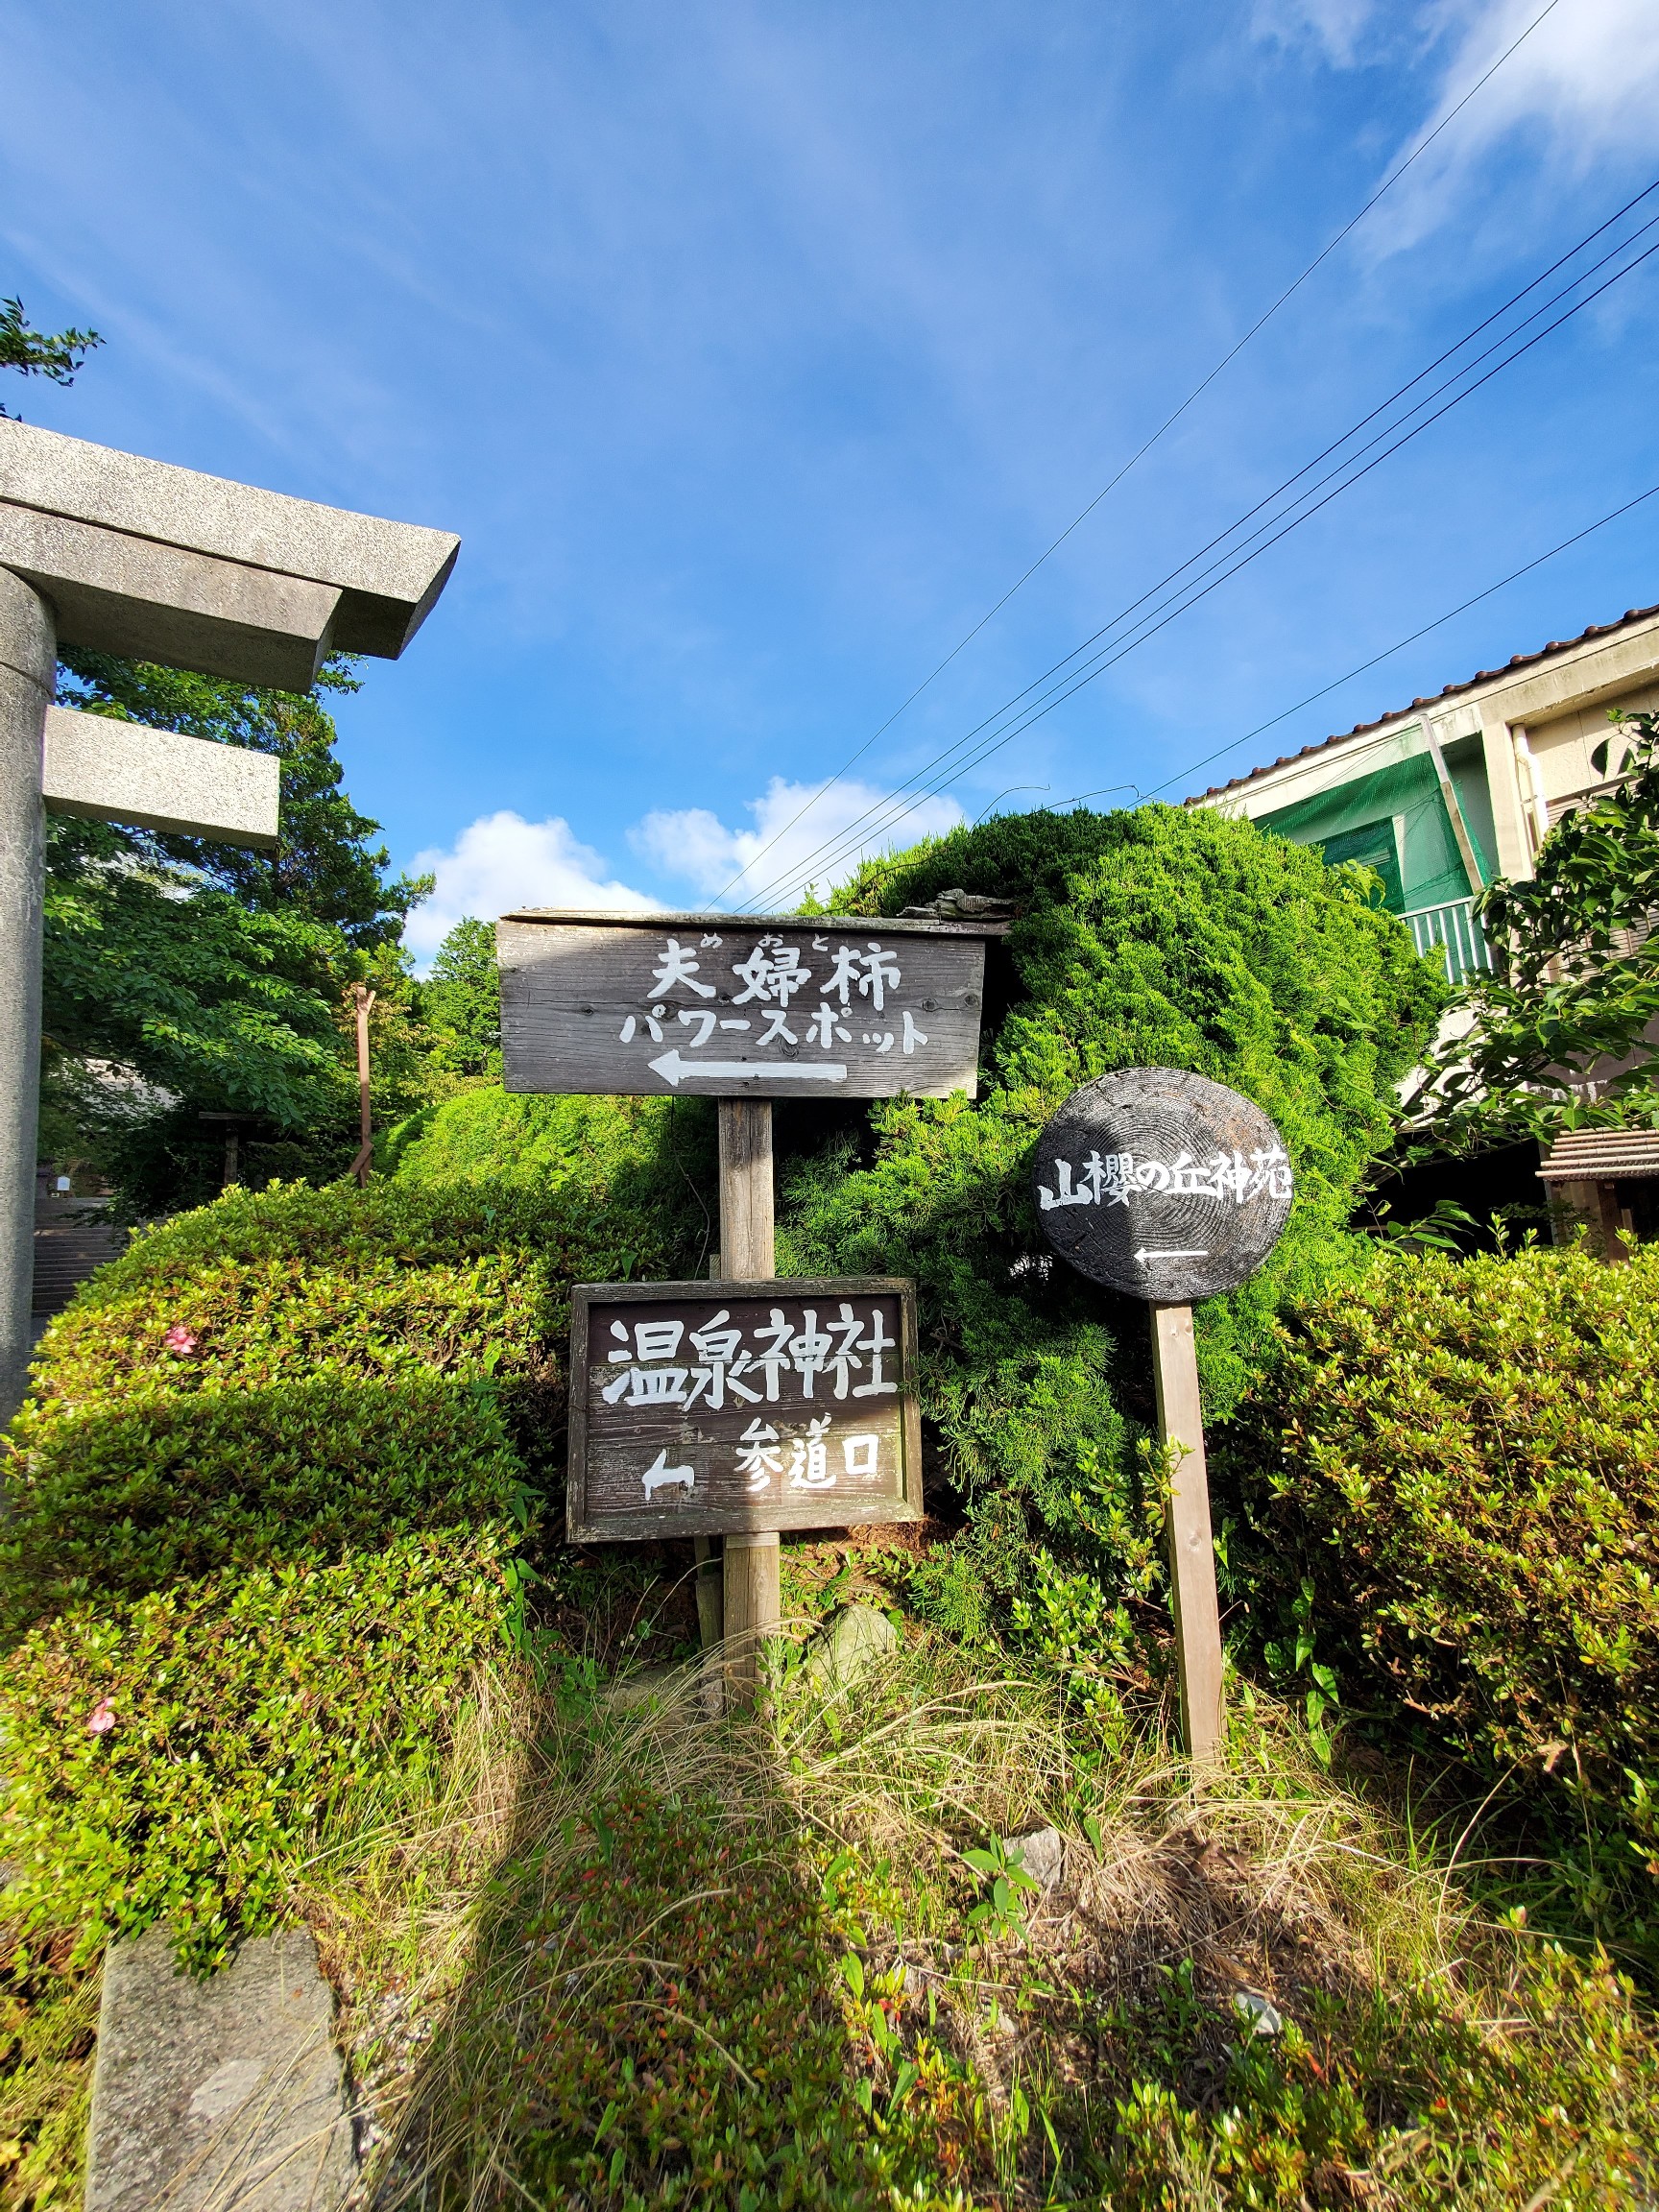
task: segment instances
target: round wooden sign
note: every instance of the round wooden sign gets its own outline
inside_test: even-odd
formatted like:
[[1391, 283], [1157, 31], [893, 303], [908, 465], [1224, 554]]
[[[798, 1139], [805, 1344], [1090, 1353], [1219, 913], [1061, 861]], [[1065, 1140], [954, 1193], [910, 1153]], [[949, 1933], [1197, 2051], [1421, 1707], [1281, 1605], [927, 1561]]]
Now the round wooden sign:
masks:
[[1280, 1133], [1257, 1104], [1222, 1085], [1185, 1070], [1151, 1068], [1118, 1070], [1077, 1089], [1051, 1118], [1039, 1141], [1033, 1174], [1039, 1224], [1053, 1249], [1089, 1279], [1156, 1304], [1189, 1304], [1237, 1287], [1259, 1268], [1284, 1229], [1293, 1196], [1292, 1169]]

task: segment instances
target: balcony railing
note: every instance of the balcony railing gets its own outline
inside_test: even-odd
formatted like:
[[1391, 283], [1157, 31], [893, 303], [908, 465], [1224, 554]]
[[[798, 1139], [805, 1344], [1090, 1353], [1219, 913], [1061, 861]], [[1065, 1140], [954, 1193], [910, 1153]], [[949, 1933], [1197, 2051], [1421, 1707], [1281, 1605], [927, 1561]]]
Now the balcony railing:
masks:
[[1407, 912], [1402, 917], [1410, 928], [1418, 954], [1428, 956], [1437, 949], [1443, 952], [1448, 981], [1456, 986], [1472, 974], [1491, 970], [1490, 953], [1473, 912], [1473, 899], [1467, 899]]

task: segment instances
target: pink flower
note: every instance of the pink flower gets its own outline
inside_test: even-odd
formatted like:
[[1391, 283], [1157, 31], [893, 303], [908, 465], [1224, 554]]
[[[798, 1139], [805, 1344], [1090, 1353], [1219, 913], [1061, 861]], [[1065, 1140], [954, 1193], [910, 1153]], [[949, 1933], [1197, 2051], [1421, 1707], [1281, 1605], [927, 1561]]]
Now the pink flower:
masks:
[[115, 1726], [115, 1711], [111, 1700], [107, 1696], [100, 1699], [93, 1709], [86, 1722], [87, 1731], [95, 1736], [103, 1736], [110, 1732]]
[[181, 1324], [176, 1324], [165, 1333], [164, 1343], [170, 1352], [180, 1355], [192, 1354], [198, 1347], [199, 1339], [197, 1334]]

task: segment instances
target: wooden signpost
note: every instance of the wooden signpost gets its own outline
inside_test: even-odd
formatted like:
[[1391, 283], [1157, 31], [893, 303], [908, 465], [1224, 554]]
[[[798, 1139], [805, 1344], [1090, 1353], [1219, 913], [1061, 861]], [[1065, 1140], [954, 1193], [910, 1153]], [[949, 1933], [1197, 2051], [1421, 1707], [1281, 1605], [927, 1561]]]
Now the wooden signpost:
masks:
[[975, 1094], [985, 939], [996, 928], [969, 923], [674, 915], [641, 916], [521, 912], [497, 923], [506, 1089], [556, 1093], [777, 1097]]
[[663, 1283], [578, 1287], [572, 1331], [568, 1531], [572, 1541], [611, 1541], [901, 1521], [920, 1517], [920, 1433], [914, 1388], [916, 1309], [913, 1285], [889, 1278], [738, 1282], [722, 1279], [718, 1285]]
[[781, 1626], [780, 1531], [917, 1519], [922, 1513], [914, 1285], [892, 1279], [775, 1280], [772, 1099], [975, 1094], [986, 939], [1002, 933], [998, 923], [523, 911], [497, 923], [505, 1088], [517, 1092], [713, 1095], [719, 1100], [720, 1284], [579, 1285], [573, 1319], [568, 1528], [573, 1540], [722, 1539], [723, 1630], [729, 1679], [739, 1696], [753, 1690], [760, 1643]]
[[1260, 1266], [1281, 1235], [1293, 1198], [1293, 1173], [1282, 1138], [1262, 1110], [1232, 1090], [1188, 1071], [1135, 1068], [1108, 1074], [1075, 1091], [1046, 1125], [1037, 1148], [1034, 1180], [1039, 1224], [1053, 1249], [1087, 1278], [1150, 1304], [1160, 1439], [1180, 1456], [1172, 1469], [1169, 1521], [1170, 1571], [1184, 1738], [1194, 1763], [1211, 1761], [1223, 1739], [1222, 1651], [1191, 1306], [1240, 1285]]

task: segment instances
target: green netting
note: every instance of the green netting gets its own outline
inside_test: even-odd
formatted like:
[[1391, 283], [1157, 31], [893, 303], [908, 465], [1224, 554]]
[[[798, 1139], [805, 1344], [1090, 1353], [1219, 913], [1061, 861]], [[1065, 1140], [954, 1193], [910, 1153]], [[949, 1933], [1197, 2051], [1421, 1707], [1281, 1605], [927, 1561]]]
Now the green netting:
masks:
[[[1387, 904], [1393, 911], [1409, 911], [1468, 898], [1471, 888], [1431, 757], [1423, 753], [1256, 819], [1260, 827], [1304, 845], [1319, 845], [1330, 860], [1362, 857], [1383, 877]], [[1490, 866], [1477, 845], [1483, 876]]]
[[1396, 913], [1406, 910], [1394, 820], [1391, 816], [1317, 840], [1327, 863], [1332, 866], [1353, 860], [1375, 871], [1383, 884], [1383, 903]]

